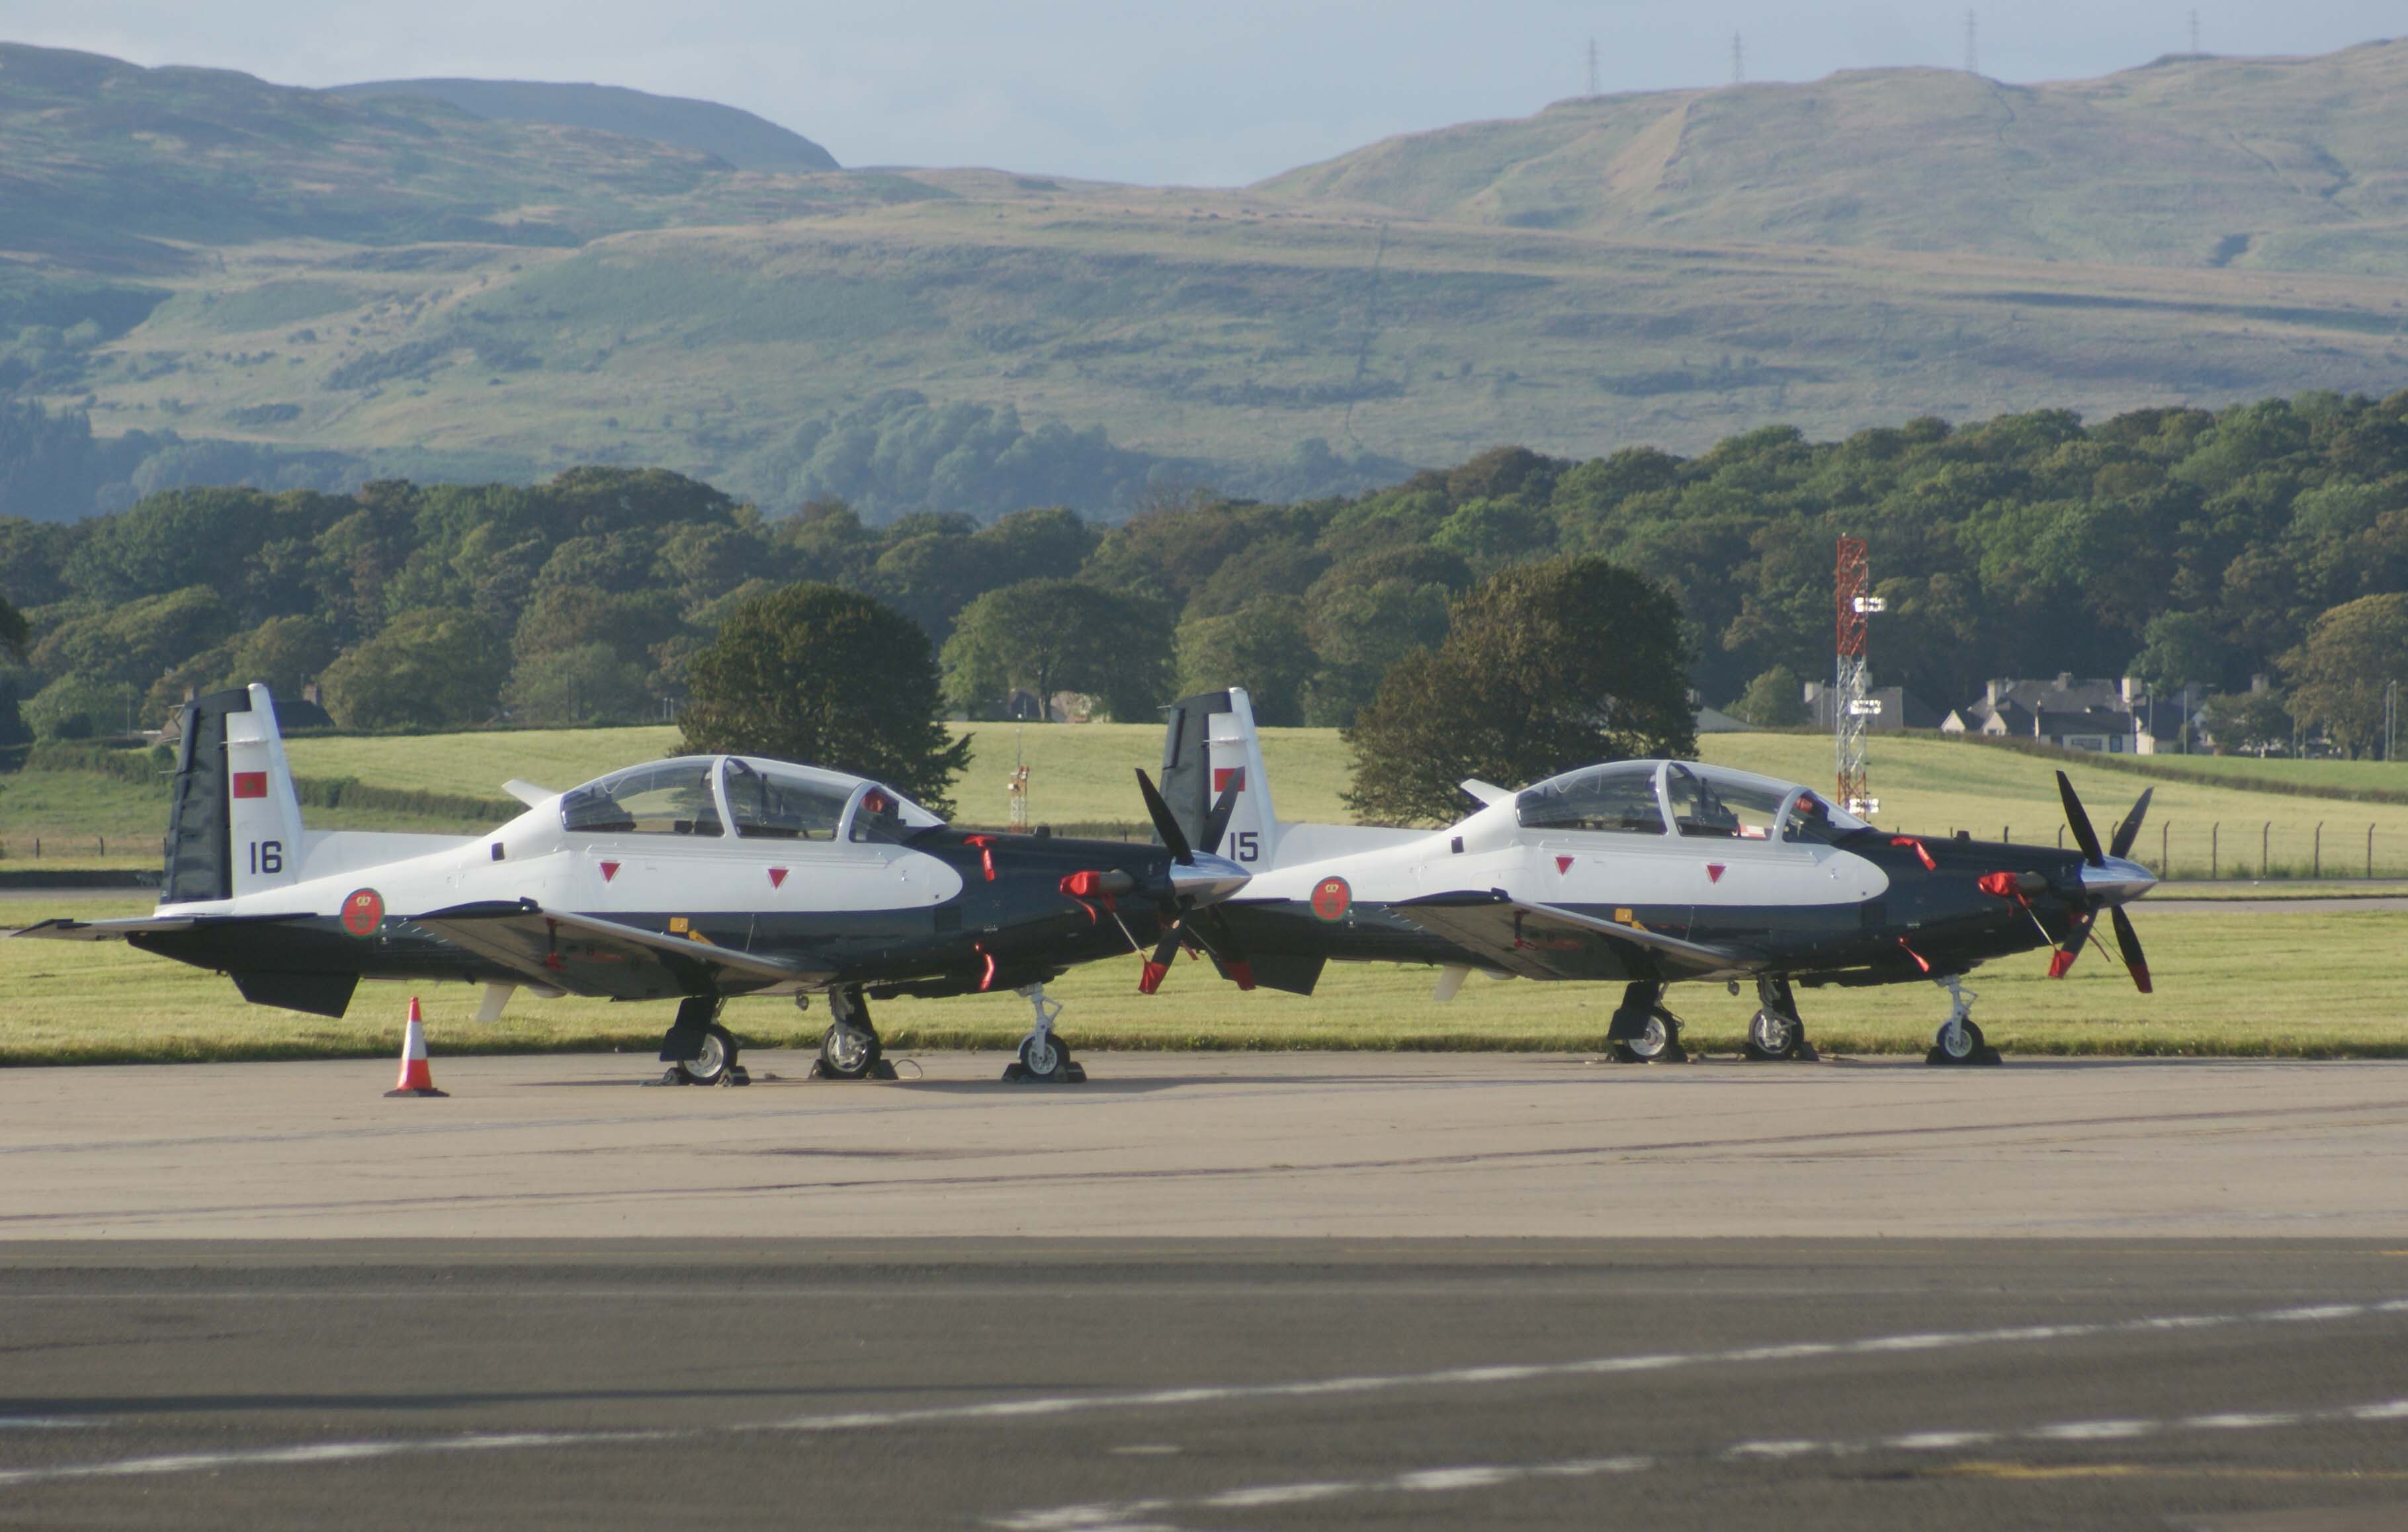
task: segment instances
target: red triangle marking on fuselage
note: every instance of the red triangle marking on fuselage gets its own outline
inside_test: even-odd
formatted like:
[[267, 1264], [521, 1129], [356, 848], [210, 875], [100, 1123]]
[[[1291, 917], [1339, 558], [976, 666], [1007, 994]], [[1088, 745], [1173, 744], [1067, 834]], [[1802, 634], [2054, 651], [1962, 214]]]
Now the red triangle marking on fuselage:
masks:
[[788, 874], [788, 869], [784, 867], [774, 866], [767, 869], [768, 878], [774, 887], [781, 887]]
[[1557, 855], [1555, 860], [1559, 875], [1567, 875], [1575, 858], [1567, 855]]
[[621, 864], [614, 861], [604, 861], [598, 864], [606, 883], [612, 881], [620, 867]]
[[1711, 882], [1717, 882], [1726, 870], [1725, 865], [1708, 864], [1706, 867]]

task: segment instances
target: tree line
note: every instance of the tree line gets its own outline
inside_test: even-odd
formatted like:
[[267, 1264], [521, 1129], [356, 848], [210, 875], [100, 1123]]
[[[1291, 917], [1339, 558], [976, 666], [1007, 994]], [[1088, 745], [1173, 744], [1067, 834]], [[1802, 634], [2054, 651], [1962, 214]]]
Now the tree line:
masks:
[[1126, 521], [1108, 525], [1056, 507], [1005, 513], [920, 512], [876, 523], [828, 496], [774, 516], [665, 470], [580, 467], [540, 485], [369, 483], [351, 494], [190, 487], [148, 495], [123, 512], [61, 524], [0, 516], [0, 592], [24, 612], [27, 656], [5, 674], [37, 732], [101, 731], [158, 719], [186, 688], [265, 678], [284, 694], [315, 678], [339, 724], [366, 729], [656, 718], [688, 694], [688, 665], [744, 604], [793, 584], [826, 584], [871, 597], [912, 621], [939, 657], [947, 707], [975, 717], [998, 714], [1015, 694], [1085, 693], [1111, 716], [1140, 719], [1182, 689], [1245, 683], [1265, 723], [1354, 725], [1408, 655], [1425, 690], [1476, 587], [1501, 573], [1575, 556], [1603, 559], [1665, 596], [1658, 616], [1691, 687], [1759, 713], [1829, 666], [1833, 540], [1864, 536], [1886, 613], [1872, 635], [1874, 677], [1946, 709], [1999, 675], [2127, 674], [2217, 694], [2237, 740], [2305, 726], [2355, 752], [2378, 745], [2384, 686], [2408, 675], [2408, 399], [2311, 394], [2218, 409], [2149, 408], [2093, 423], [2054, 409], [1955, 426], [1928, 417], [1819, 443], [1783, 426], [1740, 434], [1692, 458], [1641, 446], [1580, 463], [1506, 447], [1364, 494], [1270, 503], [1154, 486]]

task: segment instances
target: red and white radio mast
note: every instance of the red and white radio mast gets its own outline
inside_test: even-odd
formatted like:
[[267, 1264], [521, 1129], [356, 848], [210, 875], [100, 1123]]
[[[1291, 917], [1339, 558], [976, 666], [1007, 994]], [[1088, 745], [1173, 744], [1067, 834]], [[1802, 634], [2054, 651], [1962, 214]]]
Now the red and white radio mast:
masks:
[[1883, 599], [1870, 595], [1866, 544], [1861, 538], [1843, 537], [1838, 539], [1836, 567], [1836, 664], [1834, 705], [1838, 800], [1846, 812], [1869, 819], [1878, 811], [1878, 800], [1870, 795], [1867, 780], [1866, 736], [1871, 717], [1878, 714], [1881, 703], [1870, 694], [1866, 656], [1867, 617], [1885, 609]]

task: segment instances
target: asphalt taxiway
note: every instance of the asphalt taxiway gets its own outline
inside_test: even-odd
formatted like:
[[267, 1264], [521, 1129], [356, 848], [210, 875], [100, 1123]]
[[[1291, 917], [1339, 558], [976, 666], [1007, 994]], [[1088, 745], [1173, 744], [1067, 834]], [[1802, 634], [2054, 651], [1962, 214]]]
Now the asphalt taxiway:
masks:
[[803, 1084], [801, 1056], [756, 1052], [748, 1090], [639, 1090], [643, 1057], [437, 1059], [448, 1100], [384, 1100], [385, 1062], [0, 1072], [0, 1526], [792, 1526], [1217, 1529], [1466, 1525], [1844, 1528], [2138, 1526], [2203, 1532], [2362, 1532], [2408, 1520], [2408, 1064], [2035, 1062], [1962, 1072], [1899, 1065], [1616, 1067], [1568, 1055], [1095, 1055], [1087, 1087], [1007, 1087], [992, 1055], [930, 1055], [892, 1086]]

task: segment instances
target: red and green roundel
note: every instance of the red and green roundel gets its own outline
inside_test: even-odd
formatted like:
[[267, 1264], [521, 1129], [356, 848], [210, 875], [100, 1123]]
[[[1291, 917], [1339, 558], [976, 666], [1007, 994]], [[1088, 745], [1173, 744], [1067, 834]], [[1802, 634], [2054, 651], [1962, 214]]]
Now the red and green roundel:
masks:
[[381, 895], [372, 888], [362, 888], [346, 896], [340, 908], [340, 921], [346, 931], [356, 938], [366, 938], [375, 934], [383, 919], [385, 908]]
[[1351, 906], [1351, 888], [1343, 878], [1332, 876], [1316, 884], [1311, 895], [1311, 907], [1317, 917], [1326, 922], [1336, 922], [1343, 917]]

